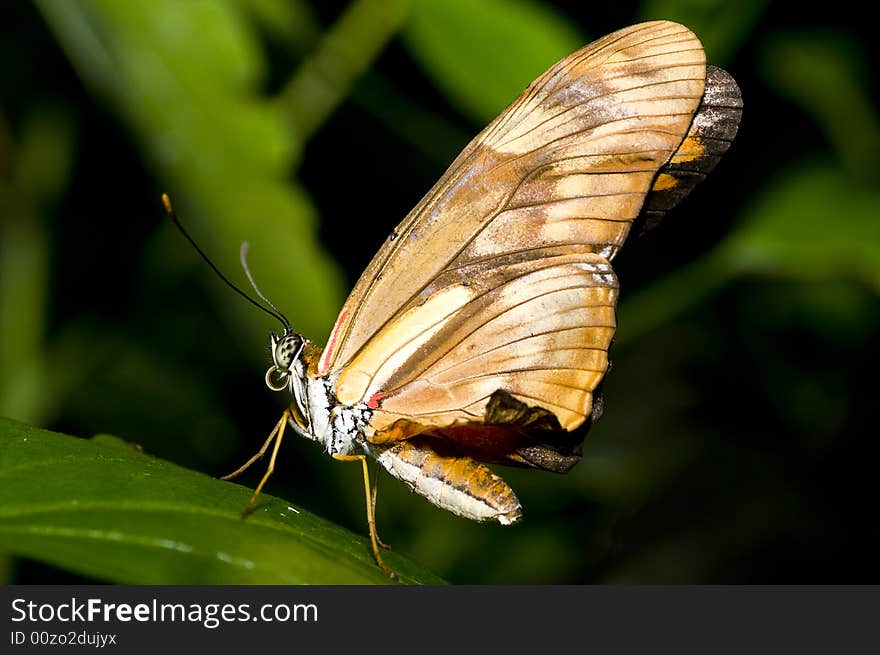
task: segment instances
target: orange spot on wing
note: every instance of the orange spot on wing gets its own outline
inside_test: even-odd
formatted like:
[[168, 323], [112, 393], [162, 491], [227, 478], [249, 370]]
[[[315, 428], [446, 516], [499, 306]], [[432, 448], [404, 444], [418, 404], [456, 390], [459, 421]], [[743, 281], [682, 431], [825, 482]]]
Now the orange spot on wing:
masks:
[[652, 191], [662, 191], [674, 187], [678, 184], [678, 180], [672, 175], [665, 173], [661, 173], [656, 179], [652, 188]]
[[689, 135], [683, 141], [669, 162], [672, 164], [679, 164], [692, 161], [702, 157], [705, 153], [705, 147], [699, 138], [700, 137]]

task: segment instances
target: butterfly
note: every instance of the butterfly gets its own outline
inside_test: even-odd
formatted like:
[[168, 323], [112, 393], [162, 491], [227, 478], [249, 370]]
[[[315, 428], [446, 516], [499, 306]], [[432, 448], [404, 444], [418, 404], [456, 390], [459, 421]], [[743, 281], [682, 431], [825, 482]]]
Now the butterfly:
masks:
[[249, 510], [273, 469], [285, 428], [321, 444], [332, 458], [362, 462], [372, 549], [378, 565], [390, 574], [381, 557], [375, 519], [375, 489], [369, 483], [368, 457], [434, 505], [471, 520], [515, 524], [523, 512], [514, 491], [487, 463], [566, 472], [580, 459], [582, 440], [603, 409], [598, 389], [609, 367], [608, 350], [615, 333], [618, 281], [611, 263], [636, 222], [650, 228], [713, 169], [736, 135], [742, 108], [741, 93], [730, 74], [706, 64], [702, 43], [688, 28], [674, 22], [658, 21], [629, 26], [599, 39], [554, 64], [467, 145], [436, 184], [391, 233], [351, 291], [323, 348], [293, 330], [285, 317], [252, 285], [284, 324], [283, 333], [269, 336], [273, 363], [265, 375], [269, 389], [291, 393], [291, 402], [259, 452], [227, 479], [239, 474], [273, 447], [269, 467], [250, 500]]

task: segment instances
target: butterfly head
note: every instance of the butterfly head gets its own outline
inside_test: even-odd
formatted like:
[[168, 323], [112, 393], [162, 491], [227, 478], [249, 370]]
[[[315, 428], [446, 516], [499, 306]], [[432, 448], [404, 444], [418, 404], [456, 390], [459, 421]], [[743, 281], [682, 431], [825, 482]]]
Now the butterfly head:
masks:
[[290, 388], [294, 378], [302, 376], [303, 368], [302, 354], [305, 344], [305, 338], [288, 329], [280, 336], [272, 331], [270, 335], [270, 347], [274, 364], [267, 371], [265, 380], [268, 387], [274, 391], [280, 391]]
[[285, 331], [280, 335], [270, 332], [270, 347], [273, 363], [266, 373], [265, 380], [268, 387], [274, 391], [289, 391], [293, 397], [289, 407], [293, 421], [290, 424], [302, 437], [324, 442], [329, 434], [327, 410], [329, 403], [328, 393], [323, 385], [308, 374], [310, 357], [314, 354], [314, 348], [308, 339], [293, 332], [289, 326], [285, 324]]

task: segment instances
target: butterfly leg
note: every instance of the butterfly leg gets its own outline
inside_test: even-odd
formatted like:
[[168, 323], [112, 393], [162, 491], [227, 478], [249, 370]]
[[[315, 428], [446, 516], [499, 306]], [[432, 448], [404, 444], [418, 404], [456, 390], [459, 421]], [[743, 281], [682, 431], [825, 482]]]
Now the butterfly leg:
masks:
[[[373, 516], [376, 517], [376, 507], [377, 491], [380, 465], [377, 463], [375, 468], [373, 484], [372, 488], [371, 501]], [[391, 546], [383, 542], [377, 532], [376, 539], [378, 544], [381, 548], [390, 550]]]
[[235, 471], [221, 478], [227, 480], [234, 478], [243, 472], [248, 468], [256, 461], [263, 456], [274, 439], [275, 443], [267, 470], [260, 482], [254, 491], [247, 505], [242, 513], [242, 520], [250, 515], [253, 511], [256, 500], [266, 482], [274, 470], [275, 463], [289, 415], [289, 410], [285, 410], [282, 415], [281, 419], [272, 431], [266, 441], [258, 452], [241, 467]]
[[245, 471], [254, 463], [262, 457], [265, 453], [278, 432], [286, 421], [289, 415], [289, 411], [285, 410], [280, 421], [276, 425], [270, 433], [260, 450], [243, 465], [231, 473], [220, 477], [221, 480], [231, 480], [237, 477]]
[[375, 496], [371, 488], [367, 461], [365, 455], [344, 455], [336, 453], [331, 456], [338, 461], [360, 461], [362, 465], [367, 511], [367, 516], [370, 534], [372, 548], [375, 560], [382, 571], [391, 578], [397, 578], [396, 574], [385, 564], [381, 556], [379, 548], [380, 541], [377, 534], [375, 515]]

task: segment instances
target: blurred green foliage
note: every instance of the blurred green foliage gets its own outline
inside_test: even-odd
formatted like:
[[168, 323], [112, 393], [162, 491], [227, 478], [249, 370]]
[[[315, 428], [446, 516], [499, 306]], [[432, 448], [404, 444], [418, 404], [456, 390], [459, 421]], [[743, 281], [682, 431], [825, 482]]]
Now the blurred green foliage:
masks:
[[[198, 240], [223, 270], [238, 280], [237, 249], [247, 239], [255, 278], [299, 330], [322, 343], [349, 288], [388, 232], [431, 185], [470, 137], [555, 60], [595, 37], [640, 20], [670, 17], [689, 25], [704, 41], [710, 61], [730, 70], [742, 87], [746, 110], [738, 138], [718, 169], [658, 229], [627, 244], [616, 264], [623, 287], [613, 369], [605, 382], [606, 414], [587, 437], [584, 460], [567, 476], [504, 470], [525, 507], [526, 521], [516, 529], [473, 524], [434, 508], [384, 476], [380, 484], [379, 531], [396, 549], [452, 582], [864, 582], [877, 580], [874, 471], [876, 370], [880, 362], [880, 122], [877, 111], [877, 61], [868, 22], [856, 14], [812, 15], [795, 2], [652, 0], [627, 5], [526, 0], [364, 0], [312, 3], [301, 0], [152, 1], [38, 0], [32, 5], [9, 3], [0, 9], [3, 55], [0, 114], [0, 415], [71, 434], [113, 433], [166, 460], [215, 475], [234, 468], [256, 448], [277, 419], [279, 403], [262, 385], [268, 320], [225, 289], [170, 228], [157, 199], [166, 190]], [[288, 438], [268, 491], [359, 533], [365, 532], [359, 471], [328, 460], [310, 443]], [[85, 575], [129, 581], [88, 564], [70, 564], [74, 552], [36, 540], [7, 547], [24, 558], [0, 567], [15, 582], [64, 582]], [[78, 480], [67, 474], [43, 489], [40, 480], [6, 472], [0, 516]], [[234, 516], [246, 491], [201, 478], [191, 489], [193, 505], [212, 502]], [[107, 466], [106, 479], [134, 474], [134, 453]], [[256, 548], [245, 524], [230, 529], [230, 543]], [[267, 536], [268, 560], [304, 546], [273, 541]], [[0, 441], [10, 450], [18, 432], [4, 428]], [[103, 480], [92, 459], [83, 472]]]
[[[0, 444], [0, 466], [4, 483], [0, 489], [0, 544], [10, 552], [44, 560], [79, 573], [129, 584], [388, 584], [392, 582], [375, 564], [369, 541], [276, 498], [260, 496], [254, 512], [246, 522], [239, 518], [252, 490], [209, 477], [142, 454], [134, 445], [109, 435], [99, 435], [87, 441], [33, 428], [7, 419], [0, 419], [4, 439]], [[391, 552], [387, 559], [403, 583], [443, 583], [438, 578]]]
[[[418, 0], [414, 4], [403, 33], [406, 45], [423, 69], [456, 106], [476, 120], [487, 123], [493, 119], [534, 79], [553, 63], [582, 46], [588, 41], [571, 22], [550, 6], [528, 0], [483, 0], [479, 2]], [[473, 67], [471, 62], [480, 62], [479, 66]]]

